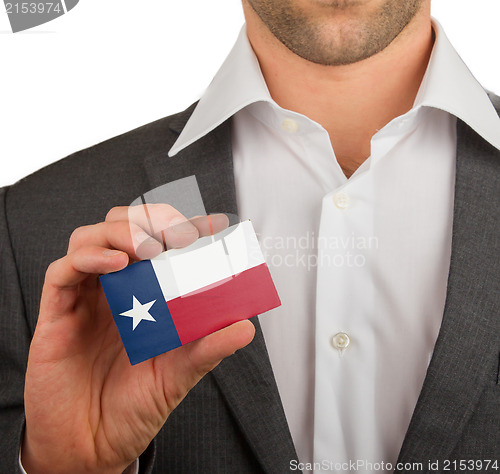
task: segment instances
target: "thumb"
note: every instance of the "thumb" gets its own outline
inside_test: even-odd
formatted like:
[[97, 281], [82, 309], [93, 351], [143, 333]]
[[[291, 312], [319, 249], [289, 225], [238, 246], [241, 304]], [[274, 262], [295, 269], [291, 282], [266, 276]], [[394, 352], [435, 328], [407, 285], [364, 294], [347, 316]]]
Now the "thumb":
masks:
[[155, 368], [163, 383], [163, 389], [167, 405], [173, 409], [185, 396], [190, 389], [194, 387], [203, 376], [218, 365], [222, 360], [250, 343], [255, 335], [255, 326], [248, 320], [243, 320], [172, 351], [155, 358]]
[[187, 356], [192, 365], [192, 369], [196, 369], [205, 373], [212, 369], [224, 358], [231, 355], [236, 351], [246, 346], [252, 341], [255, 334], [255, 326], [248, 320], [243, 320], [209, 335], [186, 346], [189, 350]]

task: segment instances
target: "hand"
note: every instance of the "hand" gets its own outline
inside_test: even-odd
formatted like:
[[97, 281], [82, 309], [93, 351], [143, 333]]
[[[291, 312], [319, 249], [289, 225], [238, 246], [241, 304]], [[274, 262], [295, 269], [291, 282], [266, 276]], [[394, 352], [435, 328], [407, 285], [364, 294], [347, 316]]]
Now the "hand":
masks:
[[242, 321], [199, 340], [134, 366], [129, 362], [97, 276], [122, 269], [132, 261], [153, 257], [163, 250], [163, 245], [181, 247], [193, 242], [201, 235], [208, 235], [227, 227], [227, 218], [221, 215], [187, 221], [172, 207], [165, 205], [150, 205], [131, 208], [123, 207], [111, 209], [104, 223], [78, 228], [71, 237], [67, 255], [49, 266], [43, 288], [38, 322], [30, 349], [25, 388], [26, 428], [22, 451], [22, 463], [29, 474], [44, 473], [121, 472], [143, 452], [165, 422], [168, 416], [197, 382], [223, 359], [249, 343], [254, 336], [254, 326], [248, 321]]

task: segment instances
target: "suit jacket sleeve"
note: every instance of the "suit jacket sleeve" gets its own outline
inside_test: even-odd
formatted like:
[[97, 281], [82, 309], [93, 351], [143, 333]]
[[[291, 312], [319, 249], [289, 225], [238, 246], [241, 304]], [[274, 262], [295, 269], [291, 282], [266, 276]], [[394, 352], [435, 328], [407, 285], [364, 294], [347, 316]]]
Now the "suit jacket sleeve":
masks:
[[[25, 422], [24, 409], [24, 383], [30, 343], [34, 332], [30, 327], [25, 309], [18, 270], [16, 264], [10, 236], [7, 209], [8, 188], [0, 188], [0, 435], [0, 474], [22, 473], [19, 467], [19, 450]], [[140, 474], [151, 473], [154, 463], [154, 441], [140, 458]]]
[[13, 473], [20, 472], [18, 461], [19, 449], [24, 423], [24, 381], [31, 334], [27, 321], [19, 279], [12, 250], [6, 213], [6, 201], [8, 193], [8, 188], [0, 188], [0, 434], [0, 473]]

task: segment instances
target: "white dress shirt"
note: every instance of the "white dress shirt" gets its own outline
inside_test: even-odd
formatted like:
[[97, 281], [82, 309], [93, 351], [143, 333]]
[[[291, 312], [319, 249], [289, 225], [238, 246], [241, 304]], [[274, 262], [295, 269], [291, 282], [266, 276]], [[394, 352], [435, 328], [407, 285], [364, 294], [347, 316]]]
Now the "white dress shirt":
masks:
[[430, 62], [412, 111], [392, 121], [372, 137], [370, 158], [347, 180], [336, 159], [326, 130], [303, 115], [282, 109], [272, 100], [244, 30], [229, 56], [198, 105], [170, 154], [175, 154], [233, 116], [233, 149], [239, 216], [252, 219], [284, 305], [259, 318], [294, 443], [303, 468], [314, 472], [346, 470], [342, 463], [357, 462], [358, 472], [371, 472], [374, 468], [366, 463], [395, 463], [420, 391], [442, 320], [450, 258], [456, 148], [456, 117], [464, 121], [489, 142], [500, 149], [500, 121], [487, 96], [452, 47], [438, 23], [434, 22], [436, 40]]
[[478, 84], [447, 39], [439, 23], [433, 22], [436, 38], [428, 68], [411, 111], [391, 121], [371, 138], [371, 155], [348, 180], [342, 172], [325, 128], [305, 116], [279, 107], [270, 96], [256, 58], [243, 29], [233, 49], [196, 108], [169, 155], [174, 155], [233, 116], [233, 154], [239, 215], [253, 221], [283, 305], [259, 317], [284, 409], [300, 463], [294, 465], [308, 472], [344, 472], [356, 464], [356, 472], [373, 472], [378, 467], [368, 463], [385, 463], [386, 470], [393, 470], [422, 386], [442, 320], [450, 261], [456, 149], [456, 119], [463, 120], [488, 142], [500, 149], [500, 120], [482, 87]]

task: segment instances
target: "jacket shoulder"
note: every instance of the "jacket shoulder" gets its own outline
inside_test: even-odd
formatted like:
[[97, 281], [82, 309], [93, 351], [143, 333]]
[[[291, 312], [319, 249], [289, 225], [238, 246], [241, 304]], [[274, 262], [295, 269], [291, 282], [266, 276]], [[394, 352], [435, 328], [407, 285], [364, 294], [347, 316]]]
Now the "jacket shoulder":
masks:
[[5, 223], [3, 234], [8, 238], [19, 273], [19, 280], [25, 295], [26, 312], [30, 321], [34, 327], [43, 278], [47, 265], [66, 253], [68, 239], [74, 229], [80, 226], [94, 224], [103, 220], [111, 207], [123, 205], [128, 205], [149, 187], [143, 160], [152, 155], [164, 154], [166, 159], [169, 150], [177, 138], [178, 132], [192, 112], [192, 107], [185, 111], [156, 121], [73, 154], [38, 171], [12, 185], [1, 190], [3, 201], [0, 211]]
[[147, 184], [143, 163], [145, 158], [154, 154], [167, 154], [194, 108], [194, 104], [184, 111], [161, 119], [72, 154], [29, 175], [6, 189], [6, 210], [13, 217], [12, 221], [16, 221], [21, 215], [37, 217], [64, 213], [70, 216], [78, 209], [87, 208], [97, 209], [98, 213], [90, 217], [89, 221], [102, 220], [104, 210], [115, 205], [127, 205], [139, 195]]
[[[187, 109], [182, 112], [157, 120], [82, 150], [76, 152], [37, 171], [26, 177], [9, 187], [10, 193], [18, 190], [35, 192], [39, 189], [58, 185], [63, 175], [65, 180], [71, 180], [72, 176], [78, 179], [72, 184], [77, 184], [87, 176], [94, 181], [99, 181], [100, 176], [109, 183], [109, 174], [118, 168], [123, 170], [146, 157], [156, 153], [167, 152], [177, 138], [178, 134], [193, 111], [195, 103]], [[94, 186], [99, 183], [93, 182]]]

